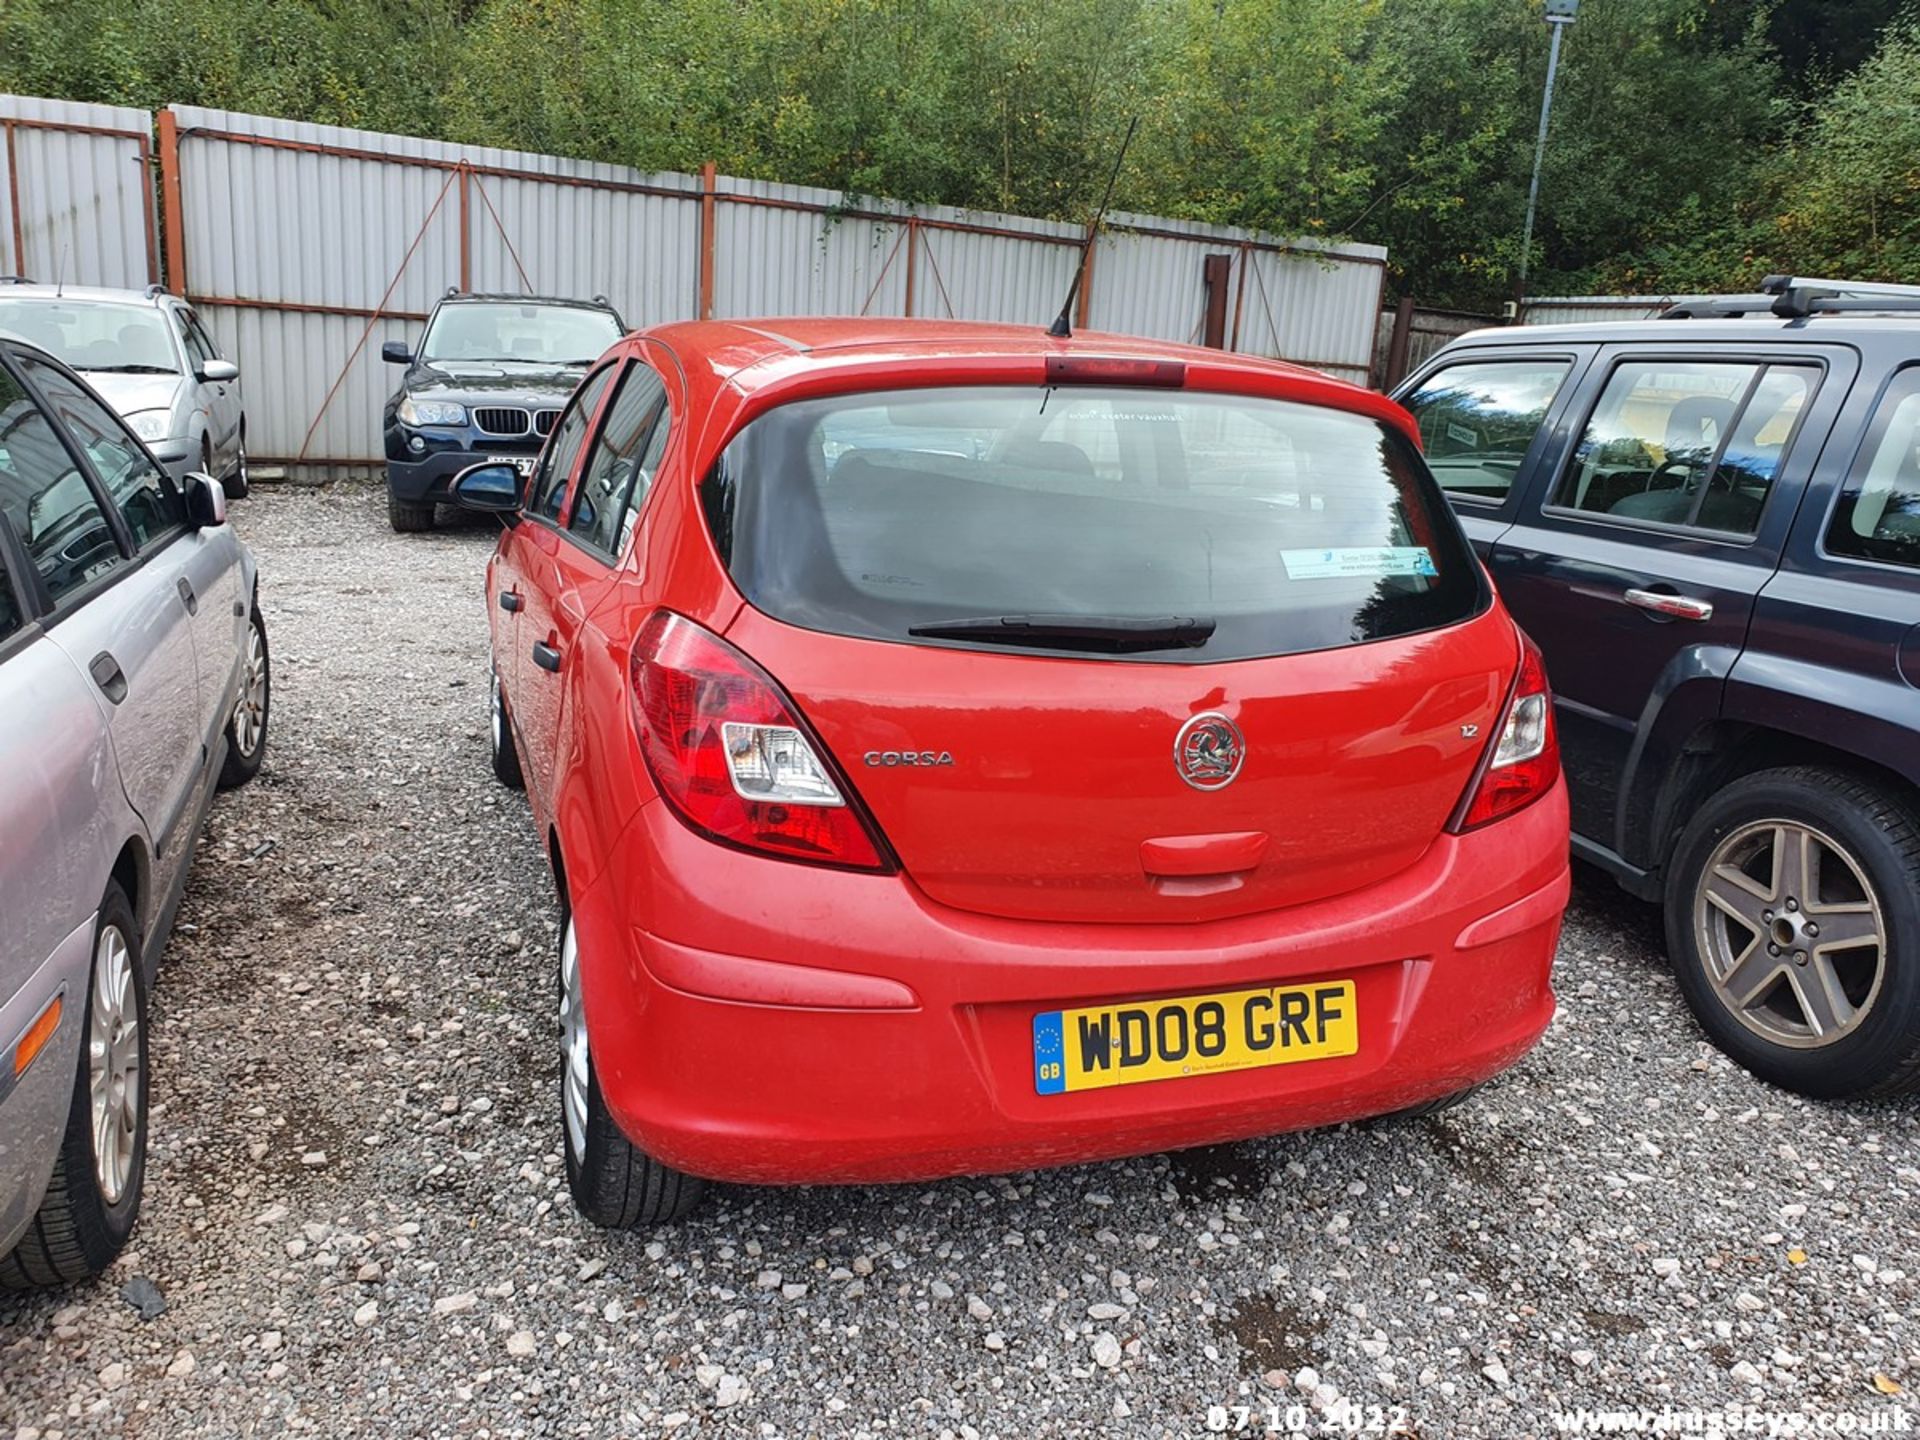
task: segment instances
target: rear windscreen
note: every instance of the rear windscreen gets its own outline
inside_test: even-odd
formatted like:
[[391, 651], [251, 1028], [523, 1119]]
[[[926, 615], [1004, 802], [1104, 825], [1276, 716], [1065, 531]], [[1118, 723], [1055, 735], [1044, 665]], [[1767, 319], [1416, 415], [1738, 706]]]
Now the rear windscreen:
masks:
[[1200, 663], [1331, 648], [1446, 626], [1477, 614], [1489, 599], [1478, 568], [1422, 459], [1403, 435], [1368, 417], [1306, 404], [1232, 395], [1102, 386], [1048, 388], [981, 387], [869, 393], [787, 403], [754, 420], [731, 442], [703, 486], [703, 504], [725, 564], [750, 604], [776, 619], [815, 631], [915, 643], [981, 645], [981, 640], [914, 637], [916, 628], [995, 616], [1149, 621], [1169, 616], [1212, 623], [1206, 641], [1126, 655], [1129, 660]]

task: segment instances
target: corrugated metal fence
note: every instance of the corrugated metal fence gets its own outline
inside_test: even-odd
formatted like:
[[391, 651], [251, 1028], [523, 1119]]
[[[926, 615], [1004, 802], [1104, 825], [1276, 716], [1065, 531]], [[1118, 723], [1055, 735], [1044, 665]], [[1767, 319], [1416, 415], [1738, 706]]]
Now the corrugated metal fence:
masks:
[[[158, 207], [149, 116], [136, 110], [0, 96], [5, 141], [1, 270], [125, 287], [160, 279], [191, 298], [216, 336], [244, 368], [251, 456], [325, 474], [380, 464], [382, 407], [396, 377], [378, 359], [384, 340], [414, 338], [432, 303], [450, 289], [608, 296], [634, 327], [699, 316], [889, 314], [1046, 323], [1063, 298], [1085, 234], [1080, 225], [872, 199], [714, 174], [648, 173], [588, 162], [174, 105], [158, 115]], [[1383, 247], [1299, 241], [1142, 215], [1114, 214], [1097, 244], [1076, 320], [1080, 326], [1232, 348], [1296, 361], [1366, 383], [1386, 261]]]
[[43, 280], [117, 287], [142, 287], [161, 278], [155, 227], [154, 181], [151, 171], [151, 116], [139, 109], [0, 95], [0, 275], [24, 275]]
[[[396, 378], [377, 359], [383, 340], [408, 338], [447, 288], [609, 296], [632, 326], [703, 315], [886, 314], [1045, 322], [1064, 295], [1084, 232], [1078, 225], [857, 198], [823, 190], [704, 174], [646, 173], [592, 163], [174, 106], [159, 117], [163, 166], [179, 176], [179, 205], [168, 207], [168, 268], [247, 369], [251, 454], [326, 472], [378, 463], [381, 407]], [[1082, 325], [1178, 340], [1202, 339], [1209, 315], [1205, 257], [1227, 256], [1214, 306], [1222, 345], [1304, 362], [1364, 383], [1384, 270], [1382, 247], [1284, 242], [1261, 234], [1115, 214], [1097, 246], [1081, 308]]]
[[1395, 309], [1381, 311], [1374, 352], [1373, 384], [1389, 391], [1446, 345], [1465, 333], [1502, 323], [1501, 317], [1485, 313], [1419, 307], [1416, 300], [1404, 297]]

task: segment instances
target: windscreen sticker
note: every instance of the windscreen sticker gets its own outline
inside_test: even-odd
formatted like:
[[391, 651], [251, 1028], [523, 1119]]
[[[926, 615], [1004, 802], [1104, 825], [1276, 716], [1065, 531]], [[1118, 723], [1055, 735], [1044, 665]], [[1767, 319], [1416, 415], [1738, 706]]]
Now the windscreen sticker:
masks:
[[1280, 553], [1288, 579], [1339, 578], [1375, 578], [1397, 576], [1437, 577], [1437, 570], [1427, 547], [1349, 547], [1330, 549], [1288, 549]]

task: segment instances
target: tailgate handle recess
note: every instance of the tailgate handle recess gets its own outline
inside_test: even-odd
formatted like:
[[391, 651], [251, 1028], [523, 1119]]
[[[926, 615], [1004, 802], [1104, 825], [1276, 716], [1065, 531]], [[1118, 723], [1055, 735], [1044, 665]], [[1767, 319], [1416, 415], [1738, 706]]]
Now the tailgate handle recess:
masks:
[[1175, 878], [1231, 875], [1253, 869], [1264, 857], [1271, 837], [1265, 832], [1251, 831], [1150, 838], [1141, 842], [1140, 851], [1143, 869], [1149, 876]]

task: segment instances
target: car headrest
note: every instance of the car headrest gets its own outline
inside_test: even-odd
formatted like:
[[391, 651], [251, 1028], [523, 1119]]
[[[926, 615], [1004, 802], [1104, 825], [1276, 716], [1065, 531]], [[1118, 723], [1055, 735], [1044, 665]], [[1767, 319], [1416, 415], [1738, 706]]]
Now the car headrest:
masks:
[[1665, 447], [1667, 460], [1684, 459], [1703, 462], [1710, 457], [1732, 420], [1733, 406], [1731, 401], [1709, 396], [1695, 396], [1680, 401], [1673, 406], [1667, 417]]

